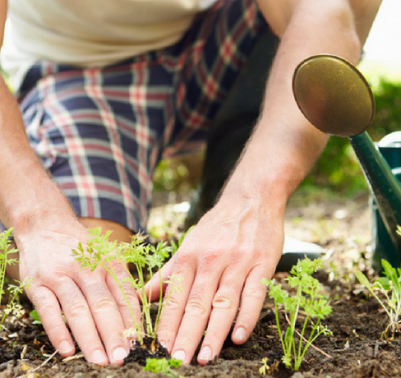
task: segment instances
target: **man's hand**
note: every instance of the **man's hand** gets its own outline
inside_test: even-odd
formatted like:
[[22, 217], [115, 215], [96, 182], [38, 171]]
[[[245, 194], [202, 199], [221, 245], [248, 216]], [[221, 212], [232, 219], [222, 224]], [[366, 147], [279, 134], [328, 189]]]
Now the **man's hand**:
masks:
[[[102, 365], [109, 363], [114, 364], [121, 364], [129, 351], [129, 345], [127, 340], [123, 335], [124, 329], [133, 326], [128, 308], [116, 283], [103, 268], [99, 267], [93, 272], [88, 269], [81, 269], [79, 264], [72, 255], [72, 249], [77, 247], [79, 241], [84, 243], [87, 239], [87, 229], [77, 221], [63, 231], [54, 230], [50, 231], [45, 229], [32, 235], [18, 239], [18, 245], [20, 252], [20, 278], [33, 277], [33, 283], [26, 291], [28, 296], [34, 305], [52, 344], [63, 357], [74, 355], [75, 348], [68, 326], [87, 361]], [[125, 287], [126, 294], [135, 310], [138, 321], [140, 318], [139, 304], [134, 290], [129, 287]], [[120, 278], [126, 275], [124, 268], [115, 266]]]
[[[163, 282], [171, 274], [183, 278], [182, 290], [173, 292], [169, 301], [166, 305], [158, 330], [158, 336], [163, 345], [167, 347], [174, 357], [186, 363], [190, 362], [205, 331], [206, 333], [197, 359], [200, 364], [205, 364], [218, 355], [237, 315], [237, 319], [231, 336], [234, 343], [241, 344], [248, 339], [258, 319], [265, 298], [266, 288], [261, 282], [261, 278], [271, 278], [282, 252], [283, 240], [283, 212], [261, 207], [261, 201], [253, 199], [249, 199], [241, 202], [228, 202], [221, 201], [201, 219], [197, 226], [190, 232], [173, 258], [162, 270]], [[166, 287], [166, 296], [172, 288]], [[155, 290], [152, 297], [159, 295]], [[154, 283], [152, 287], [157, 288], [158, 284]]]

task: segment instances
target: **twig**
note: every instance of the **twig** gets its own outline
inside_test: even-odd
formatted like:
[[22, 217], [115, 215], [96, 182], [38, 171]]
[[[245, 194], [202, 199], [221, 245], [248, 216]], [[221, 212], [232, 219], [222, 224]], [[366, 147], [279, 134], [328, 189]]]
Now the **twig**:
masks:
[[83, 353], [79, 353], [75, 355], [72, 355], [74, 356], [64, 358], [64, 359], [61, 361], [65, 363], [66, 362], [77, 359], [84, 358], [84, 357]]
[[[313, 343], [310, 343], [310, 346], [325, 356], [329, 358], [333, 358], [333, 357], [322, 350], [314, 345]], [[304, 337], [295, 329], [294, 330], [297, 334], [300, 337], [306, 342], [308, 342], [308, 340]], [[288, 318], [288, 316], [285, 312], [285, 316], [286, 320], [290, 326], [290, 322]]]
[[24, 345], [23, 349], [20, 355], [20, 359], [22, 360], [24, 359], [27, 352], [28, 346], [29, 345]]
[[58, 352], [58, 350], [57, 350], [49, 356], [41, 365], [37, 367], [33, 370], [32, 369], [32, 373], [35, 372], [42, 367], [48, 363]]

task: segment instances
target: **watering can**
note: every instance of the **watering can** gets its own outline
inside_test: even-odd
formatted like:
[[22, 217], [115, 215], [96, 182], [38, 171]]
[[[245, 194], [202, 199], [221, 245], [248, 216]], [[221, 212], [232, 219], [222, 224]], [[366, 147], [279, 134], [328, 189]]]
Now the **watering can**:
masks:
[[374, 201], [374, 205], [378, 211], [376, 215], [376, 229], [374, 241], [374, 247], [375, 251], [373, 264], [376, 269], [380, 271], [380, 259], [384, 258], [394, 267], [401, 267], [401, 236], [396, 233], [397, 226], [401, 224], [401, 187], [397, 177], [401, 177], [401, 169], [392, 169], [388, 163], [396, 167], [401, 167], [401, 137], [386, 139], [378, 149], [365, 130], [369, 127], [372, 122], [375, 108], [373, 96], [370, 87], [361, 73], [350, 63], [344, 59], [334, 55], [322, 54], [312, 56], [301, 62], [296, 68], [293, 78], [293, 91], [295, 99], [300, 109], [307, 119], [318, 129], [328, 134], [343, 137], [348, 137], [362, 168], [369, 185]]

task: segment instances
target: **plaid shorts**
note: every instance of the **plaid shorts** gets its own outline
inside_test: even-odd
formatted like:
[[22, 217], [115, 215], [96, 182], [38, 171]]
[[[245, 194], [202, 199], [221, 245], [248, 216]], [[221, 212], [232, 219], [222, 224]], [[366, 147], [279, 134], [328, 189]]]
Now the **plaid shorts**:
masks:
[[151, 200], [153, 171], [161, 157], [198, 150], [204, 143], [211, 121], [225, 99], [260, 35], [268, 27], [253, 0], [220, 0], [210, 9], [198, 15], [190, 28], [179, 42], [166, 48], [140, 55], [114, 65], [100, 68], [81, 68], [40, 61], [30, 68], [18, 92], [20, 107], [30, 144], [54, 181], [69, 200], [78, 216], [107, 219], [121, 224], [134, 231], [145, 230]]

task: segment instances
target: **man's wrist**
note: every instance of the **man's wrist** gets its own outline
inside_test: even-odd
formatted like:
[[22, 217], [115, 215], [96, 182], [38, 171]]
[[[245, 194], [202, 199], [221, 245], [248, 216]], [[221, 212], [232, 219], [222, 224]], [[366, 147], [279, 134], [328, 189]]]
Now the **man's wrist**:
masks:
[[291, 163], [281, 164], [276, 167], [269, 165], [260, 157], [252, 161], [260, 161], [259, 167], [254, 163], [248, 164], [245, 158], [243, 159], [228, 181], [222, 193], [222, 197], [227, 195], [232, 198], [247, 198], [254, 199], [269, 203], [275, 207], [284, 210], [289, 199], [292, 194], [302, 180], [303, 176], [300, 172], [300, 168]]
[[28, 235], [39, 230], [44, 228], [51, 229], [62, 229], [65, 225], [66, 219], [77, 220], [73, 210], [65, 197], [53, 183], [49, 182], [49, 185], [44, 185], [29, 192], [30, 196], [22, 198], [18, 198], [18, 201], [10, 201], [7, 207], [6, 214], [6, 227], [13, 227], [13, 232], [16, 238], [23, 235]]

